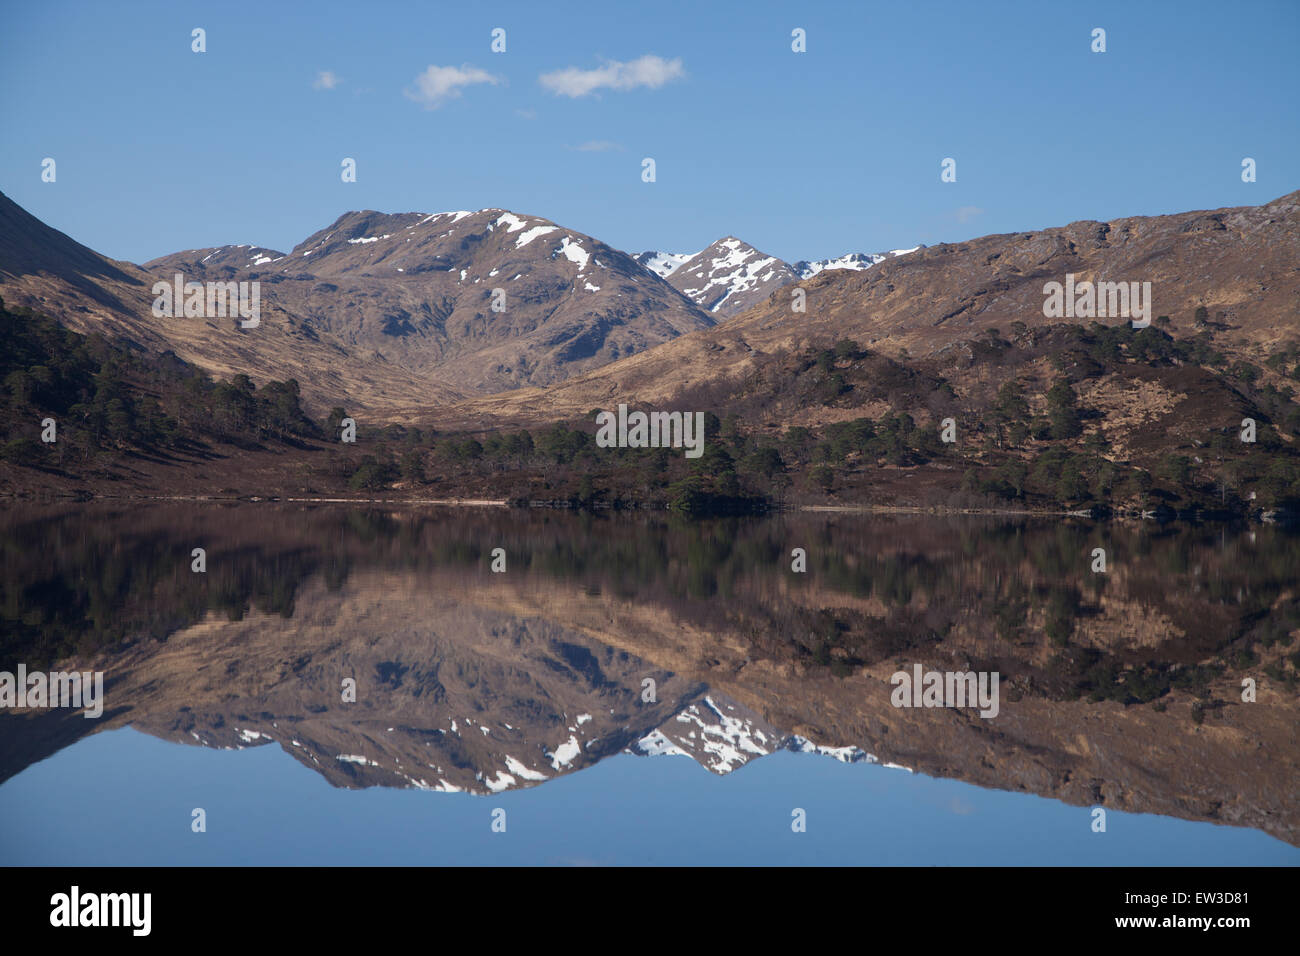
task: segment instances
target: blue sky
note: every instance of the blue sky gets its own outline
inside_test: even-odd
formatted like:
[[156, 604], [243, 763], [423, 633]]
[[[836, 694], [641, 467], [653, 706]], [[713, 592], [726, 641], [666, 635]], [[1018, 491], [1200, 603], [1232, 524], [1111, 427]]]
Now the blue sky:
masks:
[[[0, 189], [40, 218], [109, 256], [140, 261], [181, 249], [244, 241], [285, 250], [350, 209], [423, 212], [501, 207], [548, 218], [627, 250], [693, 251], [732, 233], [786, 260], [875, 251], [1097, 219], [1266, 202], [1299, 187], [1300, 4], [1294, 2], [948, 3], [939, 2], [566, 4], [321, 2], [293, 4], [77, 3], [52, 0], [7, 8], [0, 49]], [[492, 79], [422, 103], [418, 80], [431, 66]], [[630, 78], [623, 88], [546, 87], [538, 78], [571, 68]], [[357, 183], [340, 182], [342, 158], [357, 159]], [[1242, 157], [1256, 159], [1258, 182], [1241, 182]], [[957, 159], [957, 182], [939, 181], [944, 157]], [[1092, 28], [1106, 29], [1107, 52], [1090, 52]], [[207, 32], [207, 53], [190, 51], [194, 26]], [[657, 182], [641, 182], [642, 158], [656, 159]], [[57, 182], [40, 181], [43, 158], [57, 160]], [[807, 53], [790, 51], [795, 26], [807, 31]], [[506, 29], [506, 53], [489, 50], [494, 27]], [[332, 88], [319, 88], [324, 70], [337, 78]]]

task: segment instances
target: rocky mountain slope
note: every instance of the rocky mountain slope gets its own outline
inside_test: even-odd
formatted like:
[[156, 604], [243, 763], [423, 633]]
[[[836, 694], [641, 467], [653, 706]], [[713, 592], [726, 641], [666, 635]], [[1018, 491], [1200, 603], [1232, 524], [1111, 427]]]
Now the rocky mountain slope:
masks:
[[[1066, 322], [1088, 325], [1090, 318], [1050, 318], [1044, 315], [1044, 284], [1074, 280], [1151, 282], [1151, 322], [1168, 315], [1170, 335], [1189, 337], [1205, 329], [1214, 333], [1215, 346], [1260, 361], [1266, 351], [1300, 336], [1300, 191], [1261, 205], [1100, 222], [1084, 221], [1036, 232], [1005, 234], [917, 249], [862, 271], [824, 270], [797, 283], [806, 292], [806, 313], [792, 311], [792, 286], [779, 286], [745, 312], [711, 329], [684, 336], [653, 350], [572, 379], [545, 391], [544, 407], [550, 417], [575, 416], [624, 401], [665, 407], [686, 390], [761, 379], [783, 355], [851, 338], [880, 353], [907, 361], [958, 359], [991, 329], [1007, 334], [1020, 322], [1028, 329]], [[542, 404], [539, 391], [522, 390], [439, 411], [446, 420], [459, 422], [524, 421]], [[1127, 323], [1124, 318], [1105, 318], [1104, 324]]]
[[388, 215], [371, 211], [347, 213], [285, 254], [248, 247], [227, 247], [176, 254], [151, 261], [145, 267], [161, 275], [183, 270], [206, 279], [261, 279], [264, 296], [303, 327], [351, 352], [374, 356], [420, 380], [453, 392], [488, 393], [527, 384], [546, 385], [712, 324], [712, 320], [629, 257], [592, 238], [543, 219], [492, 208], [475, 212]]
[[[714, 319], [626, 255], [584, 235], [544, 220], [497, 209], [439, 214], [349, 212], [287, 253], [248, 245], [207, 248], [168, 255], [141, 267], [109, 260], [37, 220], [6, 197], [0, 196], [0, 294], [9, 305], [36, 308], [79, 332], [100, 332], [124, 338], [153, 353], [169, 351], [217, 375], [247, 374], [257, 381], [297, 379], [309, 407], [382, 410], [400, 404], [444, 401], [526, 385], [545, 385], [711, 325]], [[189, 281], [259, 281], [262, 319], [257, 328], [240, 328], [237, 318], [155, 317], [153, 285], [179, 272]]]

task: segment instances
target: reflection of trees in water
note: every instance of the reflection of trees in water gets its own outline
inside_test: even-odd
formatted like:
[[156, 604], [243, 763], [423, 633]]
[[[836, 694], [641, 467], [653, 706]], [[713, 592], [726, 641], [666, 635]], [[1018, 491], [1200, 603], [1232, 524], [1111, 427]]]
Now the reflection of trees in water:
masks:
[[[1148, 701], [1178, 687], [1200, 690], [1217, 674], [1265, 663], [1274, 679], [1294, 684], [1300, 654], [1278, 657], [1300, 619], [1294, 568], [1300, 566], [1300, 539], [1270, 526], [1243, 532], [1219, 526], [1100, 525], [1084, 522], [822, 516], [685, 522], [657, 515], [604, 516], [510, 511], [399, 512], [342, 508], [171, 506], [123, 508], [96, 505], [37, 514], [8, 512], [0, 521], [0, 646], [6, 667], [21, 660], [31, 666], [167, 635], [214, 611], [237, 621], [251, 609], [290, 617], [302, 584], [317, 574], [334, 591], [358, 570], [483, 572], [485, 587], [551, 580], [557, 587], [662, 607], [702, 629], [742, 635], [752, 654], [841, 673], [901, 657], [1026, 674], [1026, 689], [1051, 697]], [[1079, 624], [1100, 614], [1106, 596], [1168, 619], [1177, 635], [1152, 646], [1092, 646], [1078, 639]], [[489, 575], [488, 558], [494, 547], [507, 549], [508, 574]], [[807, 549], [808, 573], [790, 572], [792, 547]], [[1105, 547], [1109, 573], [1091, 574], [1090, 553]], [[207, 573], [190, 571], [190, 550], [207, 548]]]

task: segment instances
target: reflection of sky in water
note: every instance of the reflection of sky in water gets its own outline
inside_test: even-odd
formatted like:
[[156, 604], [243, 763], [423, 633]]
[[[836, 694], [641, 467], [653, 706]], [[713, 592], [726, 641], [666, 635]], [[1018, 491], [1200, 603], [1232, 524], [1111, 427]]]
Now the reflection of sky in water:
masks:
[[[844, 765], [828, 757], [777, 752], [724, 777], [713, 776], [685, 757], [616, 757], [533, 788], [486, 797], [373, 788], [356, 792], [334, 788], [272, 744], [236, 752], [178, 745], [127, 729], [96, 734], [25, 770], [0, 787], [0, 863], [90, 865], [169, 864], [833, 864], [1208, 865], [1300, 864], [1300, 850], [1254, 830], [1108, 811], [1108, 832], [1092, 833], [1090, 809], [1032, 796], [994, 791], [867, 764]], [[490, 814], [495, 806], [507, 810], [507, 833], [491, 833]], [[190, 832], [192, 808], [207, 810], [207, 833]], [[791, 809], [807, 810], [807, 833], [791, 833]]]

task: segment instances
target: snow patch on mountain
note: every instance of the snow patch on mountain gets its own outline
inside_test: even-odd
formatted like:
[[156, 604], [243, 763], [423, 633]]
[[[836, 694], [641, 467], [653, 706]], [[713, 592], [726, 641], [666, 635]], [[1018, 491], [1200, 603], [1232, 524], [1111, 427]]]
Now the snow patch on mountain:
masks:
[[525, 228], [528, 225], [526, 221], [509, 213], [504, 213], [495, 222], [496, 225], [508, 225], [507, 232], [512, 233]]
[[560, 252], [568, 259], [578, 264], [580, 273], [584, 272], [591, 255], [576, 241], [569, 236], [565, 236], [561, 243]]
[[539, 225], [528, 229], [520, 235], [516, 242], [516, 248], [521, 248], [526, 245], [534, 239], [540, 236], [557, 230], [558, 227], [551, 225]]

